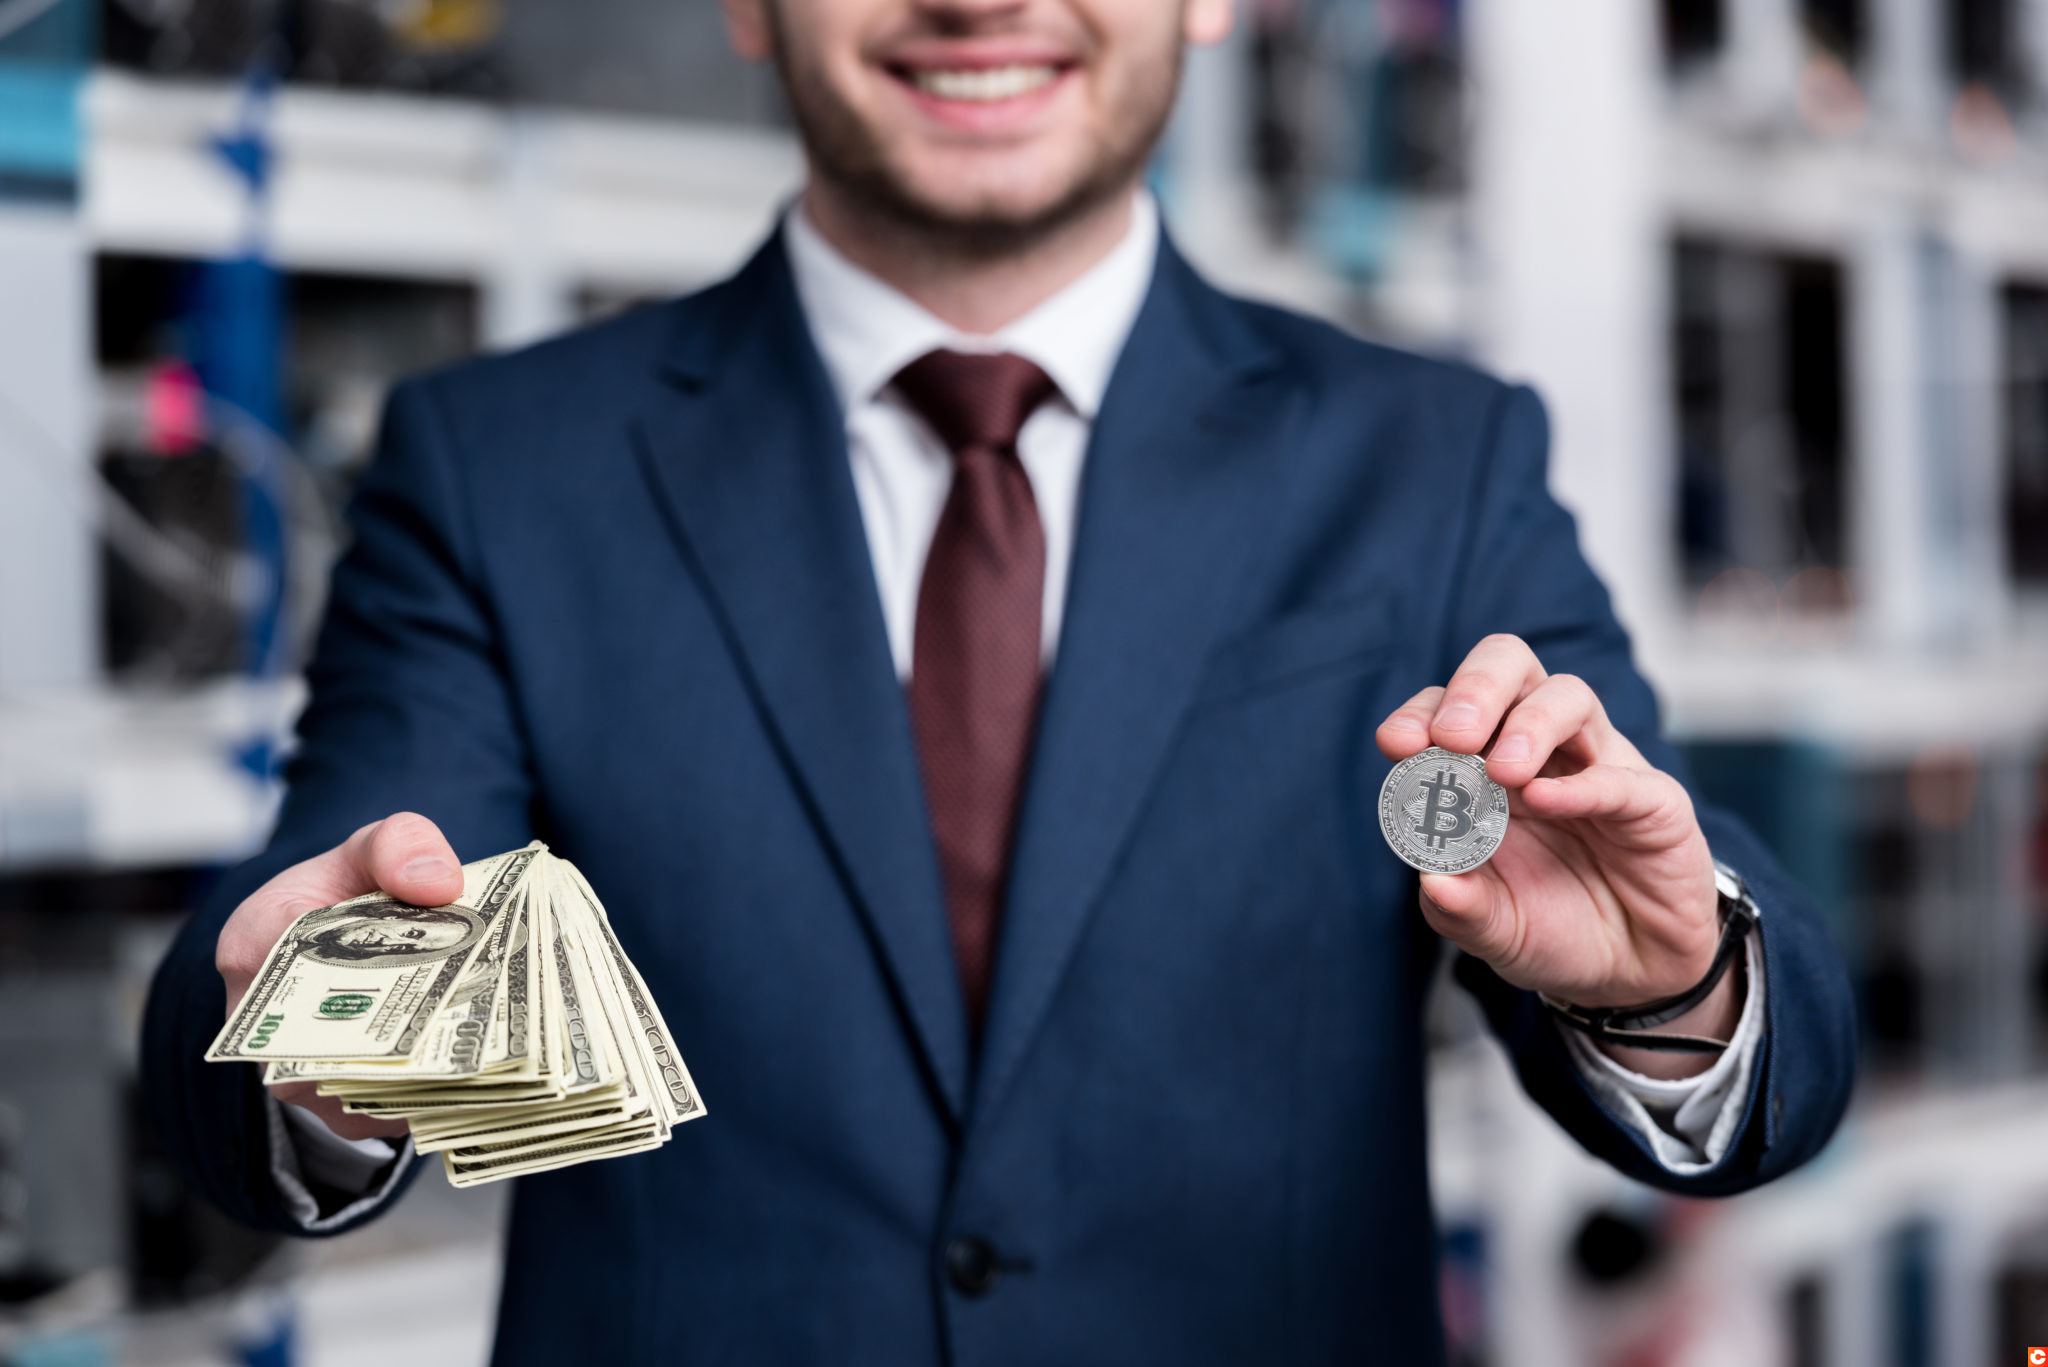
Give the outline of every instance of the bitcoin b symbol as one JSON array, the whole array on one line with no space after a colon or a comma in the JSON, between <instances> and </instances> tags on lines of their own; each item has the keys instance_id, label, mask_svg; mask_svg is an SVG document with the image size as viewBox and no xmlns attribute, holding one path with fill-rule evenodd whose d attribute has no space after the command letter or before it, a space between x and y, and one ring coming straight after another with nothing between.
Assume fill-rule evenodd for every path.
<instances>
[{"instance_id":1,"label":"bitcoin b symbol","mask_svg":"<svg viewBox=\"0 0 2048 1367\"><path fill-rule=\"evenodd\" d=\"M1418 831L1430 848L1442 850L1448 841L1462 839L1472 831L1473 793L1461 786L1447 769L1439 768L1433 778L1423 782L1425 805Z\"/></svg>"},{"instance_id":2,"label":"bitcoin b symbol","mask_svg":"<svg viewBox=\"0 0 2048 1367\"><path fill-rule=\"evenodd\" d=\"M1431 747L1392 766L1381 786L1379 804L1380 828L1395 856L1422 873L1465 874L1485 863L1500 848L1509 820L1507 792L1489 778L1481 758Z\"/></svg>"}]
</instances>

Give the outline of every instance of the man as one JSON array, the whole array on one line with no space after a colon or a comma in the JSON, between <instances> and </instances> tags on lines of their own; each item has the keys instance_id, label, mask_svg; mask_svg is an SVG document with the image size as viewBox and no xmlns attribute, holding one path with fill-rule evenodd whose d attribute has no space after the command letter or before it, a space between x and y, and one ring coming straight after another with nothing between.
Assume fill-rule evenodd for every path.
<instances>
[{"instance_id":1,"label":"man","mask_svg":"<svg viewBox=\"0 0 2048 1367\"><path fill-rule=\"evenodd\" d=\"M1440 1360L1425 1159L1420 1005L1443 937L1537 1100L1588 1148L1638 1178L1692 1195L1732 1194L1788 1170L1821 1147L1845 1105L1853 1043L1845 980L1810 910L1741 826L1690 801L1603 592L1544 485L1545 428L1533 397L1464 370L1395 354L1210 290L1159 233L1141 170L1171 106L1182 48L1226 33L1228 0L726 0L738 51L778 62L810 161L804 196L738 276L682 302L400 388L358 500L275 840L186 931L158 978L148 1023L148 1085L162 1136L210 1198L252 1225L327 1234L376 1215L415 1171L399 1130L200 1056L270 945L298 912L376 889L421 905L455 897L457 864L543 837L588 873L674 1030L711 1109L664 1150L522 1180L513 1206L498 1362L1014 1363ZM1414 880L1383 843L1374 808L1389 763L1435 745L1477 754L1514 797L1505 843L1479 871Z\"/></svg>"}]
</instances>

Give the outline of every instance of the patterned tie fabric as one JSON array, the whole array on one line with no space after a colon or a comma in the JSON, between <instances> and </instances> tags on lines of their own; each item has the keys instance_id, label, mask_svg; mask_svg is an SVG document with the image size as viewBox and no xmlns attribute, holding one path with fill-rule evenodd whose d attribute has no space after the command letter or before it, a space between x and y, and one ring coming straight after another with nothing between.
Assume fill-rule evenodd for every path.
<instances>
[{"instance_id":1,"label":"patterned tie fabric","mask_svg":"<svg viewBox=\"0 0 2048 1367\"><path fill-rule=\"evenodd\" d=\"M977 1034L986 1010L1004 893L1041 685L1040 639L1045 567L1044 534L1029 481L1017 457L1016 439L1026 419L1055 389L1049 377L1032 362L1011 354L973 355L939 350L910 363L894 378L897 391L953 452L955 476L924 567L915 621L910 707L940 864L953 945L971 1025Z\"/></svg>"}]
</instances>

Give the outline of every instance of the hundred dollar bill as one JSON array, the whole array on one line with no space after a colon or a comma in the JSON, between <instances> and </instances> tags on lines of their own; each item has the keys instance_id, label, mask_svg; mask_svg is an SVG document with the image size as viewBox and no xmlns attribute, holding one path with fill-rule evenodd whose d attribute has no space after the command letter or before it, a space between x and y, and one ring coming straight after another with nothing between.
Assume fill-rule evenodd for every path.
<instances>
[{"instance_id":1,"label":"hundred dollar bill","mask_svg":"<svg viewBox=\"0 0 2048 1367\"><path fill-rule=\"evenodd\" d=\"M437 908L416 907L377 893L303 914L273 946L251 986L207 1052L208 1061L336 1060L370 1064L406 1062L424 1043L474 960L492 940L492 927L543 847L538 844L464 866L464 892L456 902ZM454 1031L458 1022L440 1021L443 1031Z\"/></svg>"},{"instance_id":2,"label":"hundred dollar bill","mask_svg":"<svg viewBox=\"0 0 2048 1367\"><path fill-rule=\"evenodd\" d=\"M671 1123L679 1124L698 1115L702 1109L692 1081L666 1025L645 984L620 945L601 905L579 871L565 861L555 861L549 872L569 884L590 920L616 974L658 1084L657 1091L668 1107Z\"/></svg>"},{"instance_id":3,"label":"hundred dollar bill","mask_svg":"<svg viewBox=\"0 0 2048 1367\"><path fill-rule=\"evenodd\" d=\"M545 892L545 875L535 875L536 896L531 901L529 960L538 959L543 977L543 1009L533 1021L553 1020L557 1034L552 1051L561 1066L552 1075L501 1084L490 1078L441 1082L427 1078L370 1081L354 1078L321 1082L322 1093L343 1096L347 1110L387 1118L409 1118L410 1114L496 1107L515 1100L539 1101L567 1096L588 1097L597 1091L624 1096L624 1079L602 1033L602 1015L586 976L577 971L581 956L573 956L560 930L561 922Z\"/></svg>"},{"instance_id":4,"label":"hundred dollar bill","mask_svg":"<svg viewBox=\"0 0 2048 1367\"><path fill-rule=\"evenodd\" d=\"M525 938L531 889L538 875L529 871L507 906L497 917L451 990L426 1025L415 1048L402 1060L279 1060L272 1063L265 1082L350 1079L374 1086L415 1090L440 1079L459 1079L490 1073L492 1082L518 1085L528 1040L512 1038L514 1000L516 996L520 1031L528 1029ZM515 984L512 974L515 959L520 977ZM528 1080L538 1075L528 1070L523 1076Z\"/></svg>"},{"instance_id":5,"label":"hundred dollar bill","mask_svg":"<svg viewBox=\"0 0 2048 1367\"><path fill-rule=\"evenodd\" d=\"M509 1177L525 1175L593 1160L643 1152L660 1147L663 1139L653 1137L633 1141L580 1140L528 1154L520 1158L495 1161L488 1159L467 1160L454 1158L449 1152L443 1155L451 1185L460 1188Z\"/></svg>"},{"instance_id":6,"label":"hundred dollar bill","mask_svg":"<svg viewBox=\"0 0 2048 1367\"><path fill-rule=\"evenodd\" d=\"M352 1113L406 1120L418 1153L440 1152L451 1182L466 1186L659 1147L678 1125L706 1111L647 983L624 951L599 900L574 866L536 845L466 867L464 896L446 908L414 908L377 896L311 912L285 932L251 991L208 1057L265 1061L267 1083L310 1079Z\"/></svg>"}]
</instances>

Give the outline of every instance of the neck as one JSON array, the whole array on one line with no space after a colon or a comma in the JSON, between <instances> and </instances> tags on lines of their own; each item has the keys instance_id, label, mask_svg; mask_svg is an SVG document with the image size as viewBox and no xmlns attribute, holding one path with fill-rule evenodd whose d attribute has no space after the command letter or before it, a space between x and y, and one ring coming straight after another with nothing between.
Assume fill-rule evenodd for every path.
<instances>
[{"instance_id":1,"label":"neck","mask_svg":"<svg viewBox=\"0 0 2048 1367\"><path fill-rule=\"evenodd\" d=\"M989 334L1009 325L1077 279L1109 254L1129 230L1136 185L1037 235L1006 244L1002 251L974 251L951 239L908 231L897 221L879 221L815 175L806 184L801 208L817 232L850 261L896 288L948 325L970 334Z\"/></svg>"}]
</instances>

